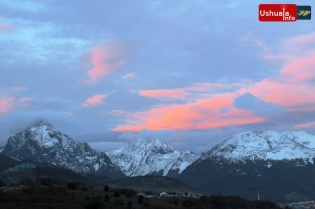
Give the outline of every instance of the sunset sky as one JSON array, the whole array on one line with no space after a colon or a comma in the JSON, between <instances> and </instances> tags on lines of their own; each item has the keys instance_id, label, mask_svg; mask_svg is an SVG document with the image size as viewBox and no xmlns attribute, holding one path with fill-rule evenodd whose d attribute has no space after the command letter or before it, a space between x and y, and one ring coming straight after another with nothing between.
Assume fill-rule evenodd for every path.
<instances>
[{"instance_id":1,"label":"sunset sky","mask_svg":"<svg viewBox=\"0 0 315 209\"><path fill-rule=\"evenodd\" d=\"M16 0L12 1L0 0L0 144L5 144L8 137L20 131L38 119L46 119L57 129L70 136L77 141L87 141L94 148L100 151L106 151L126 146L138 137L154 137L169 143L178 150L189 149L197 153L208 150L226 138L236 133L253 130L302 131L315 134L315 20L302 20L295 22L258 22L258 5L262 3L277 3L273 1L266 1L162 0L158 1L92 0ZM300 1L279 2L315 6L311 1Z\"/></svg>"}]
</instances>

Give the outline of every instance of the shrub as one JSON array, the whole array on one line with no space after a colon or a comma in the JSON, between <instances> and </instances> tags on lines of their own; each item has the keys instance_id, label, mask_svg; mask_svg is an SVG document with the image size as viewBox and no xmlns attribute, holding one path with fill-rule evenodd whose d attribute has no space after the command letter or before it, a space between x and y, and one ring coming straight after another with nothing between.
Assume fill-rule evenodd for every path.
<instances>
[{"instance_id":1,"label":"shrub","mask_svg":"<svg viewBox=\"0 0 315 209\"><path fill-rule=\"evenodd\" d=\"M53 184L53 180L50 178L43 178L39 179L40 181L40 185L43 186L52 186Z\"/></svg>"},{"instance_id":2,"label":"shrub","mask_svg":"<svg viewBox=\"0 0 315 209\"><path fill-rule=\"evenodd\" d=\"M138 197L138 203L142 204L143 202L143 198L145 198L141 195L139 196Z\"/></svg>"},{"instance_id":3,"label":"shrub","mask_svg":"<svg viewBox=\"0 0 315 209\"><path fill-rule=\"evenodd\" d=\"M193 202L189 200L185 200L182 202L182 206L185 207L192 207L193 206Z\"/></svg>"},{"instance_id":4,"label":"shrub","mask_svg":"<svg viewBox=\"0 0 315 209\"><path fill-rule=\"evenodd\" d=\"M200 197L201 202L202 201L203 202L207 202L207 196L203 195Z\"/></svg>"},{"instance_id":5,"label":"shrub","mask_svg":"<svg viewBox=\"0 0 315 209\"><path fill-rule=\"evenodd\" d=\"M82 187L81 190L83 191L87 191L89 189L86 187Z\"/></svg>"},{"instance_id":6,"label":"shrub","mask_svg":"<svg viewBox=\"0 0 315 209\"><path fill-rule=\"evenodd\" d=\"M152 191L148 191L144 193L147 195L152 195Z\"/></svg>"},{"instance_id":7,"label":"shrub","mask_svg":"<svg viewBox=\"0 0 315 209\"><path fill-rule=\"evenodd\" d=\"M118 206L120 206L125 205L124 201L120 199L116 199L115 201L115 205Z\"/></svg>"},{"instance_id":8,"label":"shrub","mask_svg":"<svg viewBox=\"0 0 315 209\"><path fill-rule=\"evenodd\" d=\"M104 191L107 192L109 191L109 186L107 185L104 186Z\"/></svg>"},{"instance_id":9,"label":"shrub","mask_svg":"<svg viewBox=\"0 0 315 209\"><path fill-rule=\"evenodd\" d=\"M94 201L90 203L85 206L86 209L102 209L103 207L103 206L102 202L101 202L97 200Z\"/></svg>"},{"instance_id":10,"label":"shrub","mask_svg":"<svg viewBox=\"0 0 315 209\"><path fill-rule=\"evenodd\" d=\"M129 198L131 198L133 196L137 194L137 192L135 190L131 189L111 189L111 191L115 193L115 192L119 192L117 193L122 194Z\"/></svg>"},{"instance_id":11,"label":"shrub","mask_svg":"<svg viewBox=\"0 0 315 209\"><path fill-rule=\"evenodd\" d=\"M77 188L77 183L75 182L70 182L67 184L67 188L71 190L76 190Z\"/></svg>"},{"instance_id":12,"label":"shrub","mask_svg":"<svg viewBox=\"0 0 315 209\"><path fill-rule=\"evenodd\" d=\"M114 197L118 198L120 195L121 194L117 191L114 192Z\"/></svg>"},{"instance_id":13,"label":"shrub","mask_svg":"<svg viewBox=\"0 0 315 209\"><path fill-rule=\"evenodd\" d=\"M109 196L107 195L105 195L105 201L109 202L107 201L109 201Z\"/></svg>"},{"instance_id":14,"label":"shrub","mask_svg":"<svg viewBox=\"0 0 315 209\"><path fill-rule=\"evenodd\" d=\"M173 205L177 205L178 204L178 200L177 199L173 199L168 202Z\"/></svg>"},{"instance_id":15,"label":"shrub","mask_svg":"<svg viewBox=\"0 0 315 209\"><path fill-rule=\"evenodd\" d=\"M132 208L132 202L128 201L127 206L128 208Z\"/></svg>"},{"instance_id":16,"label":"shrub","mask_svg":"<svg viewBox=\"0 0 315 209\"><path fill-rule=\"evenodd\" d=\"M59 186L56 188L57 192L57 193L61 194L65 194L63 195L68 194L68 192L66 188L61 186Z\"/></svg>"}]
</instances>

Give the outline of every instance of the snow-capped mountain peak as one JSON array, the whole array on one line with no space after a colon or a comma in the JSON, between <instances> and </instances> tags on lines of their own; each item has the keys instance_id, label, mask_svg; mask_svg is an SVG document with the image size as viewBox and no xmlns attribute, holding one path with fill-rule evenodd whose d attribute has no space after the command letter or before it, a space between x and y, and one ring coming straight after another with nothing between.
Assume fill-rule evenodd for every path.
<instances>
[{"instance_id":1,"label":"snow-capped mountain peak","mask_svg":"<svg viewBox=\"0 0 315 209\"><path fill-rule=\"evenodd\" d=\"M225 195L239 194L245 196L250 199L256 197L252 194L253 189L264 191L264 195L269 195L269 199L279 198L279 202L284 200L288 201L287 197L294 191L300 191L301 185L306 189L314 181L315 165L313 161L315 157L315 151L314 146L315 136L304 132L294 132L292 131L280 133L273 131L250 131L242 133L236 134L226 139L201 156L201 157L183 171L178 178L186 183L193 188L208 194L213 194L220 190ZM292 201L296 201L296 196L293 197Z\"/></svg>"},{"instance_id":2,"label":"snow-capped mountain peak","mask_svg":"<svg viewBox=\"0 0 315 209\"><path fill-rule=\"evenodd\" d=\"M312 157L315 157L315 152L314 148L315 142L315 137L304 132L288 132L280 133L273 131L251 131L247 132L241 133L232 136L214 147L203 155L201 159L212 158L218 158L223 159L227 161L234 162L241 162L247 160L252 160L261 159L265 160L269 159L274 160L290 159L294 159L299 158L308 159L309 162L313 163Z\"/></svg>"},{"instance_id":3,"label":"snow-capped mountain peak","mask_svg":"<svg viewBox=\"0 0 315 209\"><path fill-rule=\"evenodd\" d=\"M153 139L149 137L145 139L141 138L131 143L128 147L131 150L146 150L152 153L157 154L164 154L169 153L174 151L174 148L169 146L168 144L163 141L157 139Z\"/></svg>"},{"instance_id":4,"label":"snow-capped mountain peak","mask_svg":"<svg viewBox=\"0 0 315 209\"><path fill-rule=\"evenodd\" d=\"M118 165L124 173L128 176L158 175L168 176L175 176L182 172L186 167L196 160L200 156L188 151L181 153L180 151L176 150L165 142L157 139L153 139L149 137L145 139L140 138L133 142L127 147L112 151L106 153L114 164Z\"/></svg>"},{"instance_id":5,"label":"snow-capped mountain peak","mask_svg":"<svg viewBox=\"0 0 315 209\"><path fill-rule=\"evenodd\" d=\"M47 162L67 168L80 173L94 173L111 177L111 173L115 173L114 177L117 176L124 177L124 175L117 166L113 165L108 156L104 153L99 153L90 147L88 143L77 142L67 135L55 130L52 125L45 121L38 121L32 126L30 126L23 131L18 133L13 136L9 137L8 142L0 152L8 156L17 158L22 157L28 157Z\"/></svg>"}]
</instances>

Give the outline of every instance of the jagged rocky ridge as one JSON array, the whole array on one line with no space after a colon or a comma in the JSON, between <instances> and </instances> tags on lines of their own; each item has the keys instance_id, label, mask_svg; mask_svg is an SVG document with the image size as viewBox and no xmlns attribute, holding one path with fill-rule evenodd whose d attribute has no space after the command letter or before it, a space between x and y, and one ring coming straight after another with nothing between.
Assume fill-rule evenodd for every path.
<instances>
[{"instance_id":1,"label":"jagged rocky ridge","mask_svg":"<svg viewBox=\"0 0 315 209\"><path fill-rule=\"evenodd\" d=\"M27 157L46 162L66 168L70 169L78 173L82 173L103 175L115 179L120 179L126 177L117 166L113 164L106 154L102 152L98 152L90 147L86 142L83 143L75 141L67 135L55 130L53 126L47 122L43 121L40 121L13 136L9 137L8 142L1 151L2 154L15 158Z\"/></svg>"},{"instance_id":2,"label":"jagged rocky ridge","mask_svg":"<svg viewBox=\"0 0 315 209\"><path fill-rule=\"evenodd\" d=\"M199 158L199 155L195 154L190 151L181 152L177 150L170 146L166 143L157 139L148 138L146 139L138 139L130 144L128 147L117 150L111 151L106 153L109 157L113 163L120 167L121 170L128 176L160 175L165 176L175 177L179 175L185 168Z\"/></svg>"}]
</instances>

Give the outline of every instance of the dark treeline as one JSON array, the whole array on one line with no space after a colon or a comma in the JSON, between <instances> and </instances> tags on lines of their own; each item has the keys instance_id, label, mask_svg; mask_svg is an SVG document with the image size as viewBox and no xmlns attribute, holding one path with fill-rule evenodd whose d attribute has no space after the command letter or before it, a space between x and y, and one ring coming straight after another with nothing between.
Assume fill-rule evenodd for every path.
<instances>
[{"instance_id":1,"label":"dark treeline","mask_svg":"<svg viewBox=\"0 0 315 209\"><path fill-rule=\"evenodd\" d=\"M23 208L26 209L30 208L34 209L39 208L52 209L94 209L117 208L126 208L130 209L135 208L161 209L180 208L188 208L195 209L199 208L210 209L236 209L240 208L245 209L280 209L280 207L274 203L269 201L249 201L238 196L223 196L219 195L207 196L203 196L199 198L177 197L156 197L150 198L137 195L137 191L130 189L117 189L111 188L106 185L101 189L95 189L93 186L77 182L62 182L58 180L41 178L34 181L29 180L23 182L23 186L19 185L15 187L5 187L0 190L0 209L12 208L17 209Z\"/></svg>"}]
</instances>

